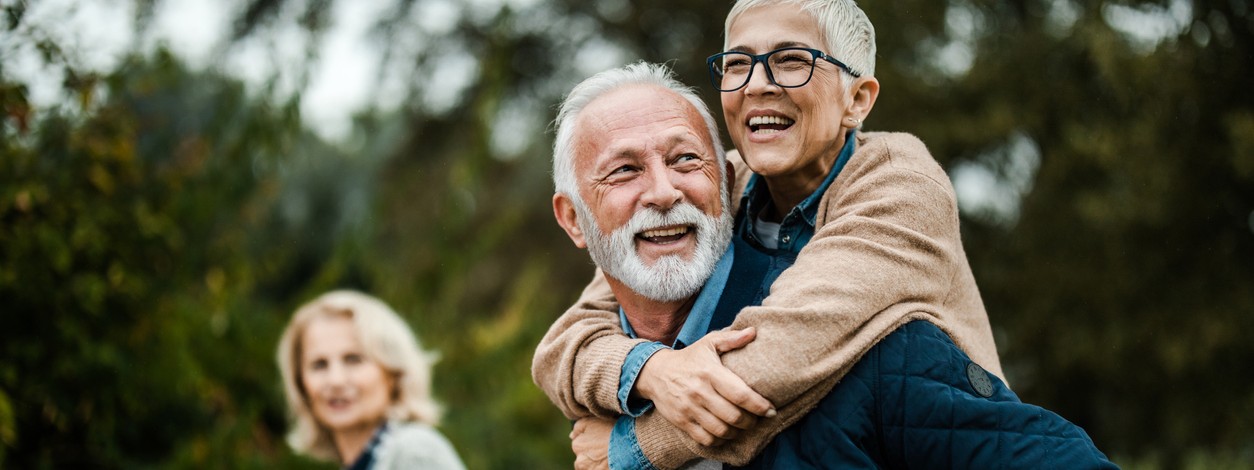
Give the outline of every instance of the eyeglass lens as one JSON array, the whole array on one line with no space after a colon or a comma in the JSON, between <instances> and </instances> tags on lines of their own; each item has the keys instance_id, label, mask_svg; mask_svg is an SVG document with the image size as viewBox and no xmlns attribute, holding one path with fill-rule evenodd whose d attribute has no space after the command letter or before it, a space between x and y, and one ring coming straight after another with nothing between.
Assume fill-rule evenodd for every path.
<instances>
[{"instance_id":1,"label":"eyeglass lens","mask_svg":"<svg viewBox=\"0 0 1254 470\"><path fill-rule=\"evenodd\" d=\"M763 62L770 68L767 72L768 77L773 79L774 84L783 87L798 87L807 83L812 74L816 58L810 50L799 49L782 49L773 51L766 56ZM715 60L712 64L721 77L719 89L726 91L731 91L743 87L749 80L756 61L753 55L737 52L722 53L721 60Z\"/></svg>"}]
</instances>

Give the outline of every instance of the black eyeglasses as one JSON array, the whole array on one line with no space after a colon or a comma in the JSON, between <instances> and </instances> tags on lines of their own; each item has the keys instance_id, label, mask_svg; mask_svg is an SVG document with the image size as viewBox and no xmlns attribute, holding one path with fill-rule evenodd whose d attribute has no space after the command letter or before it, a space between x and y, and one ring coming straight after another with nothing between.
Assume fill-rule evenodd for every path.
<instances>
[{"instance_id":1,"label":"black eyeglasses","mask_svg":"<svg viewBox=\"0 0 1254 470\"><path fill-rule=\"evenodd\" d=\"M818 50L798 47L787 47L756 55L743 52L724 52L710 56L707 60L711 81L715 88L723 92L733 92L747 85L753 73L754 66L759 62L764 65L767 78L772 84L784 88L794 88L806 85L811 79L816 62L820 57L855 77L861 76L844 63Z\"/></svg>"}]
</instances>

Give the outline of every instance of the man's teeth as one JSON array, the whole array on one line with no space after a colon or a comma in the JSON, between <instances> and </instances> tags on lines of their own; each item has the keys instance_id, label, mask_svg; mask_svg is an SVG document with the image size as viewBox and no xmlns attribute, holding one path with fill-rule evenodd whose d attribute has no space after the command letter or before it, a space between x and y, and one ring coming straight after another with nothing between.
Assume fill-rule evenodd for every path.
<instances>
[{"instance_id":1,"label":"man's teeth","mask_svg":"<svg viewBox=\"0 0 1254 470\"><path fill-rule=\"evenodd\" d=\"M641 235L645 238L651 238L673 236L687 233L688 229L687 227L675 227L677 228L659 229L644 231Z\"/></svg>"}]
</instances>

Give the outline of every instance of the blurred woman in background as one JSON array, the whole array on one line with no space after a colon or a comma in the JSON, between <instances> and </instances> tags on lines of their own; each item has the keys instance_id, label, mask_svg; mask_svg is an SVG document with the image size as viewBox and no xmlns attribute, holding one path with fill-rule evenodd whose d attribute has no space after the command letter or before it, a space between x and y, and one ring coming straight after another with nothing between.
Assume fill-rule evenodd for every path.
<instances>
[{"instance_id":1,"label":"blurred woman in background","mask_svg":"<svg viewBox=\"0 0 1254 470\"><path fill-rule=\"evenodd\" d=\"M319 297L298 309L283 333L277 355L287 401L294 424L287 441L296 451L319 459L332 460L349 469L464 469L463 465L451 444L435 428L440 411L430 394L431 355L421 350L413 332L396 313L379 299L354 291L333 291Z\"/></svg>"}]
</instances>

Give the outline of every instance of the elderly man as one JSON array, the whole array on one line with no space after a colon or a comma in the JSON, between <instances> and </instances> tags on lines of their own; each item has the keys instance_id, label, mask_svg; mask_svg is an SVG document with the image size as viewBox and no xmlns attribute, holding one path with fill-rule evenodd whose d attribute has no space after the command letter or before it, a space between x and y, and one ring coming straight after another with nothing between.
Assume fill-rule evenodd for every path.
<instances>
[{"instance_id":1,"label":"elderly man","mask_svg":"<svg viewBox=\"0 0 1254 470\"><path fill-rule=\"evenodd\" d=\"M712 117L702 101L690 90L674 81L664 67L638 64L596 75L574 88L560 110L555 148L554 178L557 191L552 200L556 219L577 246L588 250L621 305L622 328L633 336L657 341L680 348L696 342L712 329L727 325L746 300L720 302L722 288L732 273L734 250L729 245L732 233L727 164ZM752 339L751 332L711 336L706 342L719 344L723 351ZM741 256L736 283L760 282L760 270L744 270L751 257ZM749 391L756 410L767 415L770 403ZM748 426L752 420L740 419L740 426Z\"/></svg>"},{"instance_id":2,"label":"elderly man","mask_svg":"<svg viewBox=\"0 0 1254 470\"><path fill-rule=\"evenodd\" d=\"M664 67L639 64L598 74L573 89L559 112L554 165L556 218L577 246L587 248L619 303L621 328L630 335L714 356L753 341L754 331L705 333L729 325L741 308L761 301L763 286L770 286L770 259L735 238L729 245L731 231L727 173L713 120L705 106L691 91L674 81ZM973 363L943 332L924 320L905 324L874 346L812 410L788 405L778 420L770 403L743 385L721 392L730 402L709 404L715 414L735 428L716 433L721 437L735 438L737 428L774 438L750 465L766 468L809 466L903 466L944 462L971 467L1110 466L1084 432L1051 412L1021 402L998 380ZM624 373L619 398L631 412L611 422L563 411L578 420L572 435L577 467L645 468L685 463L700 455L744 463L735 453L721 453L717 446L691 446L687 455L664 455L665 461L651 462L638 443L656 436L638 436L634 416L647 417L655 412L628 402L655 391ZM730 405L766 417L761 423ZM626 363L622 370L640 370ZM557 324L549 333L563 331Z\"/></svg>"}]
</instances>

